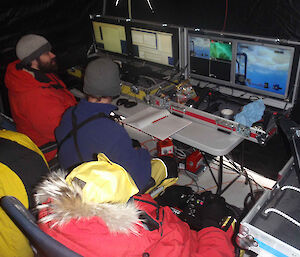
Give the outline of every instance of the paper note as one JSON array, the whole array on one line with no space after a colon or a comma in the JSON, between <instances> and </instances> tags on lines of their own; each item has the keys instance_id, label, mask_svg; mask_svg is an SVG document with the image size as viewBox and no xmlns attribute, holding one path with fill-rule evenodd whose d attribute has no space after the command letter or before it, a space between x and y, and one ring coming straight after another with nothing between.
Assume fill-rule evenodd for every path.
<instances>
[{"instance_id":1,"label":"paper note","mask_svg":"<svg viewBox=\"0 0 300 257\"><path fill-rule=\"evenodd\" d=\"M166 109L159 109L151 107L147 107L147 108L123 120L124 123L141 131L157 138L163 140L169 137L180 130L192 123L192 122L183 118L178 117L172 114Z\"/></svg>"}]
</instances>

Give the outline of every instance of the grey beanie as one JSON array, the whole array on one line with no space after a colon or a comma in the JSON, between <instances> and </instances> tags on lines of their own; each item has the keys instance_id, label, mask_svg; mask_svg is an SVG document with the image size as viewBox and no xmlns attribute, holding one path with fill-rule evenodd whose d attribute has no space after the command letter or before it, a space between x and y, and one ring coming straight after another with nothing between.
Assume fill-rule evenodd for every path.
<instances>
[{"instance_id":1,"label":"grey beanie","mask_svg":"<svg viewBox=\"0 0 300 257\"><path fill-rule=\"evenodd\" d=\"M99 58L89 63L85 71L83 92L87 94L96 97L100 97L115 96L120 95L121 87L118 66L112 60L105 58Z\"/></svg>"},{"instance_id":2,"label":"grey beanie","mask_svg":"<svg viewBox=\"0 0 300 257\"><path fill-rule=\"evenodd\" d=\"M33 34L29 34L24 36L17 42L16 49L16 53L17 57L21 60L22 64L30 64L33 60L37 58L44 53L47 52L51 51L51 46L49 42L44 37L37 35Z\"/></svg>"}]
</instances>

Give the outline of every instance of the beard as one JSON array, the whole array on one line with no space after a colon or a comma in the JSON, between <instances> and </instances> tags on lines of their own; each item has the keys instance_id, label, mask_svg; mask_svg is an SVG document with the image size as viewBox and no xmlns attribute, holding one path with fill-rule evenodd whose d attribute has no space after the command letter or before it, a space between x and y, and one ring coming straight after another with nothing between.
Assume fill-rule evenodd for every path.
<instances>
[{"instance_id":1,"label":"beard","mask_svg":"<svg viewBox=\"0 0 300 257\"><path fill-rule=\"evenodd\" d=\"M58 68L56 61L56 58L51 59L51 61L49 63L43 62L39 59L41 58L37 58L38 66L39 70L45 73L53 73L57 72Z\"/></svg>"}]
</instances>

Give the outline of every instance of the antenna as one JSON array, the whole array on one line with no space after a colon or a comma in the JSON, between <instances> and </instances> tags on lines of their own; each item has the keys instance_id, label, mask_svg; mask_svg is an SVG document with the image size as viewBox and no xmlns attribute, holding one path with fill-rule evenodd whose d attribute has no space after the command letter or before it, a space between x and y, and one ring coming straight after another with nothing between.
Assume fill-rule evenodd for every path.
<instances>
[{"instance_id":1,"label":"antenna","mask_svg":"<svg viewBox=\"0 0 300 257\"><path fill-rule=\"evenodd\" d=\"M131 0L128 0L128 7L129 11L128 9L129 14L129 18L133 18L131 16ZM154 13L154 11L151 3L150 0L146 0L147 3L152 13ZM116 6L118 6L119 2L120 2L120 0L116 0L115 5Z\"/></svg>"}]
</instances>

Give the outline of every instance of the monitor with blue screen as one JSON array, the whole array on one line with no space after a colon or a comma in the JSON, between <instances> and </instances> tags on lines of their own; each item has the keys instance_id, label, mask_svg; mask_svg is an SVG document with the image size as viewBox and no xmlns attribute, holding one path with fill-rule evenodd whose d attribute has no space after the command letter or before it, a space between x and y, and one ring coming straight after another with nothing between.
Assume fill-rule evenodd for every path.
<instances>
[{"instance_id":1,"label":"monitor with blue screen","mask_svg":"<svg viewBox=\"0 0 300 257\"><path fill-rule=\"evenodd\" d=\"M240 85L246 88L252 89L257 92L259 91L265 94L282 98L286 97L288 93L289 82L292 63L293 59L294 49L288 47L272 45L268 45L246 42L238 42L237 46L235 74L235 84Z\"/></svg>"}]
</instances>

